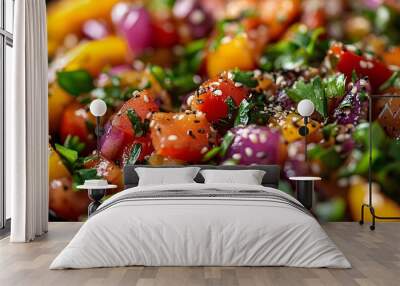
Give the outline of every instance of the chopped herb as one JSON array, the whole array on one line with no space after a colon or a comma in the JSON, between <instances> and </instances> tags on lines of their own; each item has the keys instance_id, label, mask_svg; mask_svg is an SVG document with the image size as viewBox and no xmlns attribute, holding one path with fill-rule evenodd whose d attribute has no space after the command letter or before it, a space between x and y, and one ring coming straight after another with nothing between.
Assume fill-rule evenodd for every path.
<instances>
[{"instance_id":1,"label":"chopped herb","mask_svg":"<svg viewBox=\"0 0 400 286\"><path fill-rule=\"evenodd\" d=\"M82 152L85 148L85 143L81 142L78 136L74 136L68 135L64 142L64 147L68 148L66 149L74 150L78 152L78 154Z\"/></svg>"},{"instance_id":2,"label":"chopped herb","mask_svg":"<svg viewBox=\"0 0 400 286\"><path fill-rule=\"evenodd\" d=\"M303 99L309 99L314 103L316 111L320 113L325 119L327 116L327 100L323 86L321 78L318 76L312 79L310 83L306 83L302 80L297 81L292 88L287 91L288 96L297 103Z\"/></svg>"},{"instance_id":3,"label":"chopped herb","mask_svg":"<svg viewBox=\"0 0 400 286\"><path fill-rule=\"evenodd\" d=\"M224 137L222 142L221 145L221 149L219 154L222 158L223 157L225 156L228 149L232 143L234 138L234 134L232 132L228 131Z\"/></svg>"},{"instance_id":4,"label":"chopped herb","mask_svg":"<svg viewBox=\"0 0 400 286\"><path fill-rule=\"evenodd\" d=\"M70 94L74 96L77 96L82 94L87 93L94 89L93 80L92 76L88 72L84 70L78 70L74 71L63 71L57 72L57 81L60 86L61 87Z\"/></svg>"},{"instance_id":5,"label":"chopped herb","mask_svg":"<svg viewBox=\"0 0 400 286\"><path fill-rule=\"evenodd\" d=\"M254 77L254 73L251 71L240 71L239 69L235 69L237 70L232 71L233 77L233 81L241 83L246 86L250 88L254 88L257 87L258 83L258 82Z\"/></svg>"},{"instance_id":6,"label":"chopped herb","mask_svg":"<svg viewBox=\"0 0 400 286\"><path fill-rule=\"evenodd\" d=\"M70 149L61 145L56 143L55 146L55 147L58 152L68 163L72 165L73 164L77 161L78 157L78 152L75 150Z\"/></svg>"},{"instance_id":7,"label":"chopped herb","mask_svg":"<svg viewBox=\"0 0 400 286\"><path fill-rule=\"evenodd\" d=\"M308 66L314 63L318 65L324 57L329 46L327 41L320 40L320 35L324 33L324 29L307 30L299 29L290 40L283 40L275 44L268 46L264 53L264 55L261 59L260 66L264 71L271 71L275 69L289 70L293 70L304 66Z\"/></svg>"},{"instance_id":8,"label":"chopped herb","mask_svg":"<svg viewBox=\"0 0 400 286\"><path fill-rule=\"evenodd\" d=\"M344 74L338 74L340 75L336 75L330 76L328 77L323 80L323 83L325 94L328 98L341 97L345 94L345 90L346 80Z\"/></svg>"},{"instance_id":9,"label":"chopped herb","mask_svg":"<svg viewBox=\"0 0 400 286\"><path fill-rule=\"evenodd\" d=\"M234 138L234 134L232 132L228 131L225 135L222 142L220 146L217 146L213 148L205 154L202 160L204 162L205 162L209 161L217 156L220 156L221 158L225 157L227 151L232 143Z\"/></svg>"},{"instance_id":10,"label":"chopped herb","mask_svg":"<svg viewBox=\"0 0 400 286\"><path fill-rule=\"evenodd\" d=\"M210 160L218 155L221 149L221 148L222 147L218 146L213 148L205 154L202 160L204 162L210 161Z\"/></svg>"},{"instance_id":11,"label":"chopped herb","mask_svg":"<svg viewBox=\"0 0 400 286\"><path fill-rule=\"evenodd\" d=\"M134 165L138 159L140 155L142 149L142 145L138 143L133 146L133 147L129 158L127 162L128 165Z\"/></svg>"},{"instance_id":12,"label":"chopped herb","mask_svg":"<svg viewBox=\"0 0 400 286\"><path fill-rule=\"evenodd\" d=\"M379 87L379 91L384 91L389 88L391 87L400 88L400 75L399 71L397 71L393 73L390 78L386 81Z\"/></svg>"},{"instance_id":13,"label":"chopped herb","mask_svg":"<svg viewBox=\"0 0 400 286\"><path fill-rule=\"evenodd\" d=\"M328 113L327 100L329 98L338 97L342 97L345 93L345 78L343 74L339 74L326 78L323 82L319 76L314 77L308 84L302 80L297 81L292 87L291 89L287 90L287 94L293 101L298 102L304 99L309 99L314 103L316 111L325 118L328 116L327 111ZM345 104L344 102L341 103Z\"/></svg>"},{"instance_id":14,"label":"chopped herb","mask_svg":"<svg viewBox=\"0 0 400 286\"><path fill-rule=\"evenodd\" d=\"M145 129L142 123L140 118L133 109L129 109L128 108L127 115L132 125L132 127L135 133L135 137L140 137L144 135L146 130Z\"/></svg>"},{"instance_id":15,"label":"chopped herb","mask_svg":"<svg viewBox=\"0 0 400 286\"><path fill-rule=\"evenodd\" d=\"M240 104L238 114L235 120L234 126L242 125L245 126L248 124L250 118L249 115L250 109L251 109L253 105L248 101L245 99L244 98Z\"/></svg>"},{"instance_id":16,"label":"chopped herb","mask_svg":"<svg viewBox=\"0 0 400 286\"><path fill-rule=\"evenodd\" d=\"M227 115L228 120L231 120L233 117L236 110L236 106L233 100L230 96L228 96L225 101L226 105L227 103L228 109L228 117Z\"/></svg>"}]
</instances>

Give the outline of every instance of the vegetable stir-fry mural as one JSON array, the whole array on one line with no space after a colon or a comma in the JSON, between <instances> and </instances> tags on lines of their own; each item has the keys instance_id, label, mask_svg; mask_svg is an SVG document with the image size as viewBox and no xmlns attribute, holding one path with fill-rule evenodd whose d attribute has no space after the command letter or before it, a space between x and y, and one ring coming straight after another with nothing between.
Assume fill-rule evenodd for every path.
<instances>
[{"instance_id":1,"label":"vegetable stir-fry mural","mask_svg":"<svg viewBox=\"0 0 400 286\"><path fill-rule=\"evenodd\" d=\"M49 103L50 137L50 214L52 219L69 220L85 219L88 202L87 193L75 188L86 179L102 177L119 186L116 192L123 190L122 171L125 164L279 164L282 168L281 190L293 192L288 176L309 174L324 177L317 191L318 203L315 209L316 216L324 220L359 220L360 205L367 199L369 128L373 129L374 136L372 165L376 211L382 215L400 215L400 98L375 100L373 106L374 124L368 125L368 101L371 94L400 94L400 6L397 1L386 0L345 1L301 0L151 0L145 1L99 0L48 0ZM96 149L95 120L88 110L89 102L99 97L107 103L108 110L102 121L106 130L101 139L101 157L93 155ZM295 109L301 99L310 99L316 108L309 122L308 150L309 166L304 163L304 141L297 131L304 122Z\"/></svg>"}]
</instances>

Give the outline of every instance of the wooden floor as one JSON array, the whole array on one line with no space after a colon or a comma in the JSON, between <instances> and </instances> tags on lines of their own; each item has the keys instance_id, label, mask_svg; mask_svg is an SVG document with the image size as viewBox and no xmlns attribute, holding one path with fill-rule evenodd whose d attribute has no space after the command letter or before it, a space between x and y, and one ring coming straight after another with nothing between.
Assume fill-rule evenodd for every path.
<instances>
[{"instance_id":1,"label":"wooden floor","mask_svg":"<svg viewBox=\"0 0 400 286\"><path fill-rule=\"evenodd\" d=\"M353 267L349 270L327 269L310 269L279 267L134 267L102 269L49 271L48 267L51 262L77 231L81 225L80 223L51 223L49 233L45 236L30 244L10 244L7 237L0 241L0 286L7 286L28 285L26 286L45 285L59 286L64 285L72 286L91 285L127 285L146 286L163 285L170 286L191 285L196 286L217 285L236 286L289 285L366 285L380 285L385 286L400 285L400 223L379 223L375 232L371 232L367 226L360 226L356 223L329 223L322 226L351 262Z\"/></svg>"}]
</instances>

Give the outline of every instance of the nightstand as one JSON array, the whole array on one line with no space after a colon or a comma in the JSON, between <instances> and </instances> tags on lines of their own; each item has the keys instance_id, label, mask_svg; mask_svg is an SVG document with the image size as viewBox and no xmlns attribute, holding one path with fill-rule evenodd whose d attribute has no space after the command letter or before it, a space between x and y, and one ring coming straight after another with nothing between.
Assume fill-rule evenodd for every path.
<instances>
[{"instance_id":1,"label":"nightstand","mask_svg":"<svg viewBox=\"0 0 400 286\"><path fill-rule=\"evenodd\" d=\"M314 183L315 181L319 181L322 179L319 177L304 176L302 177L290 177L289 179L296 182L296 196L297 200L301 202L304 206L306 208L311 211L313 203Z\"/></svg>"},{"instance_id":2,"label":"nightstand","mask_svg":"<svg viewBox=\"0 0 400 286\"><path fill-rule=\"evenodd\" d=\"M89 198L92 201L88 207L88 216L89 216L94 213L101 203L101 199L106 195L107 189L112 189L117 188L117 185L111 185L105 180L86 180L84 184L85 185L81 185L77 186L77 189L87 189Z\"/></svg>"}]
</instances>

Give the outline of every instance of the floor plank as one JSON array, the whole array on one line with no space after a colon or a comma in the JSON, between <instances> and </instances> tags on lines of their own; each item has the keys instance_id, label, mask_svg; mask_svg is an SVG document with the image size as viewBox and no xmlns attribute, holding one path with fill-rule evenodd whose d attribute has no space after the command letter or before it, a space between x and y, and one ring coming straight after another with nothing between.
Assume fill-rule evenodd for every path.
<instances>
[{"instance_id":1,"label":"floor plank","mask_svg":"<svg viewBox=\"0 0 400 286\"><path fill-rule=\"evenodd\" d=\"M52 271L48 270L48 266L55 257L66 245L80 227L82 223L50 223L48 234L29 244L10 244L8 238L0 240L0 285L5 286L34 286L38 285L43 286L108 285L165 286L241 286L294 285L317 286L321 285L376 286L394 286L400 285L400 223L379 223L376 231L372 232L365 226L360 226L356 223L327 223L322 225L331 238L345 254L352 264L353 268L348 270L336 269L314 269L275 267L134 267Z\"/></svg>"}]
</instances>

